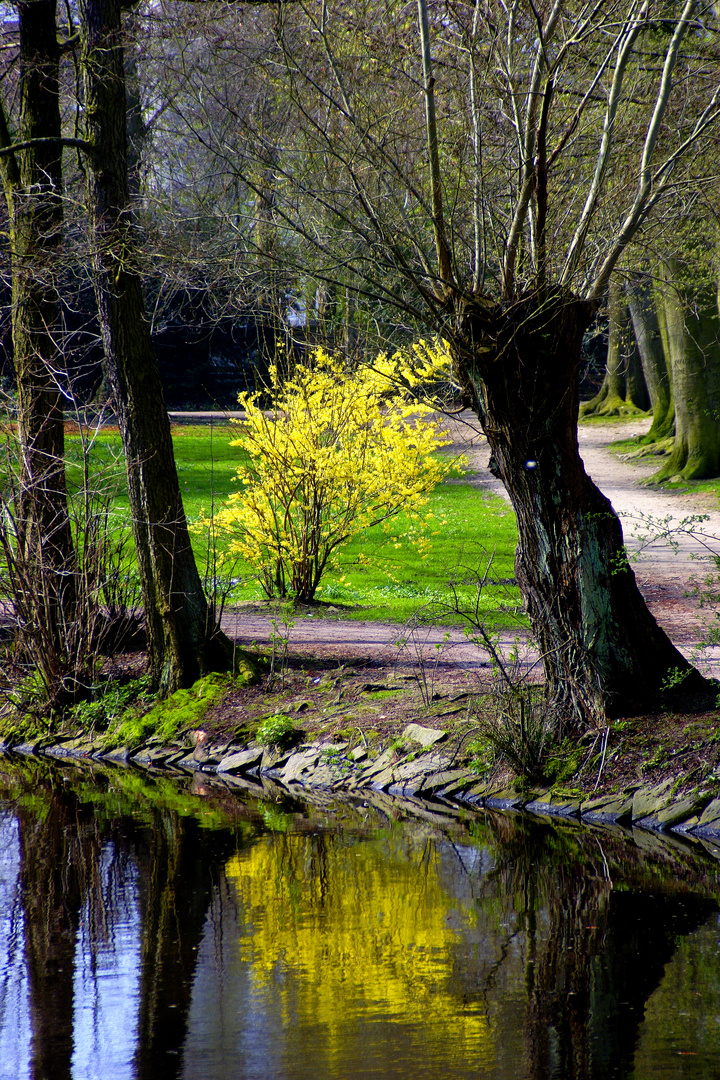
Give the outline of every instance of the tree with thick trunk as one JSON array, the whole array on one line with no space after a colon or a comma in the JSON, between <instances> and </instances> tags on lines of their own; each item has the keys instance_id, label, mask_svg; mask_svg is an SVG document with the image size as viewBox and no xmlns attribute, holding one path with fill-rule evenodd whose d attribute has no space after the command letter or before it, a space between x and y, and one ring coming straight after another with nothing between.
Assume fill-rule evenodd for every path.
<instances>
[{"instance_id":1,"label":"tree with thick trunk","mask_svg":"<svg viewBox=\"0 0 720 1080\"><path fill-rule=\"evenodd\" d=\"M552 46L565 8L556 0L538 31L525 111L518 119L518 134L524 147L522 188L516 202L502 258L500 297L491 301L480 295L461 300L444 249L448 245L441 215L442 190L435 178L440 163L429 121L428 149L439 286L455 314L454 346L459 369L467 378L486 435L518 519L516 574L542 657L550 700L593 722L644 707L674 678L700 686L702 680L670 641L647 608L625 554L621 524L611 505L586 473L577 447L578 377L582 336L593 316L624 251L662 194L669 161L677 163L679 147L667 151L665 163L655 167L654 157L683 41L696 11L691 0L676 14L643 139L634 198L610 236L588 256L587 245L604 185L625 80L634 44L643 32L647 11L630 9L613 49L615 60L596 163L574 231L568 237L563 268L549 286L549 162L557 158L575 123L554 132L557 143L552 151L548 144L558 60L567 44ZM716 85L710 103L688 134L692 141L704 116L718 117ZM528 273L519 261L527 229L533 256ZM432 70L424 63L426 104L434 94ZM418 0L422 37L425 0Z\"/></svg>"},{"instance_id":2,"label":"tree with thick trunk","mask_svg":"<svg viewBox=\"0 0 720 1080\"><path fill-rule=\"evenodd\" d=\"M720 117L717 38L705 24L714 17L692 0L673 0L657 9L651 0L626 0L607 11L601 1L578 5L457 1L451 6L418 0L417 32L400 5L297 2L284 6L275 26L278 47L258 76L283 88L289 117L282 139L265 138L249 112L231 114L256 162L228 157L226 128L203 127L202 138L216 149L216 162L250 190L260 161L275 162L275 220L297 238L276 256L301 274L311 262L315 279L341 282L346 265L353 269L359 299L386 321L436 329L448 343L518 517L517 577L542 655L551 700L587 721L605 724L610 716L654 705L668 683L703 684L650 615L627 561L619 520L584 470L576 442L581 341L637 233L650 234L660 205L675 210L695 182L715 183L710 163L696 152ZM208 95L208 73L184 68L188 95L195 89L199 109ZM228 28L219 76L230 85Z\"/></svg>"},{"instance_id":3,"label":"tree with thick trunk","mask_svg":"<svg viewBox=\"0 0 720 1080\"><path fill-rule=\"evenodd\" d=\"M233 662L232 645L219 629L212 605L208 604L194 557L181 496L161 382L144 307L141 279L135 260L137 246L128 187L126 117L121 0L80 0L81 58L85 135L90 147L86 163L89 220L96 294L107 367L126 458L129 497L148 635L150 667L156 684L163 694L191 684L204 672L230 667Z\"/></svg>"},{"instance_id":4,"label":"tree with thick trunk","mask_svg":"<svg viewBox=\"0 0 720 1080\"><path fill-rule=\"evenodd\" d=\"M639 709L673 669L689 672L688 664L669 640L646 607L626 556L621 525L610 503L586 473L579 454L577 437L579 360L583 333L595 314L593 303L548 292L541 302L535 293L509 304L473 302L461 315L466 350L460 361L468 377L472 400L490 445L497 472L507 489L519 523L515 573L543 660L550 699L580 715L594 717Z\"/></svg>"},{"instance_id":5,"label":"tree with thick trunk","mask_svg":"<svg viewBox=\"0 0 720 1080\"><path fill-rule=\"evenodd\" d=\"M45 670L56 674L59 684L51 692L63 691L63 672L67 666L68 630L74 618L76 566L69 519L65 476L62 359L59 346L59 306L57 286L63 227L62 150L59 92L59 58L55 0L29 0L17 4L19 27L19 113L13 134L6 106L0 103L0 170L8 211L12 283L12 339L18 398L18 426L19 470L14 513L16 592L21 641L42 629L43 647L54 655L45 657Z\"/></svg>"},{"instance_id":6,"label":"tree with thick trunk","mask_svg":"<svg viewBox=\"0 0 720 1080\"><path fill-rule=\"evenodd\" d=\"M698 283L695 270L674 258L668 258L663 263L662 299L672 382L672 394L675 405L675 431L674 442L668 458L651 480L655 482L676 478L688 480L720 476L720 319L718 311L717 286L713 283Z\"/></svg>"}]
</instances>

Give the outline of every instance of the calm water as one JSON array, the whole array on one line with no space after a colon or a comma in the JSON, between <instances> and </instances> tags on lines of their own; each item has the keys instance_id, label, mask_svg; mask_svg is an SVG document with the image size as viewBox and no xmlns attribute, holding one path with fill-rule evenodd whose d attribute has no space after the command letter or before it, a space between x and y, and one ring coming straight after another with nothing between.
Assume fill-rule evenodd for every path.
<instances>
[{"instance_id":1,"label":"calm water","mask_svg":"<svg viewBox=\"0 0 720 1080\"><path fill-rule=\"evenodd\" d=\"M221 1080L435 1080L551 1078L720 1078L720 872L712 859L640 838L646 849L622 837L514 817L414 815L389 799L328 809L290 802L271 792L259 801L207 781L153 781L133 771L82 769L0 759L0 1080L122 1080L126 1078Z\"/></svg>"}]
</instances>

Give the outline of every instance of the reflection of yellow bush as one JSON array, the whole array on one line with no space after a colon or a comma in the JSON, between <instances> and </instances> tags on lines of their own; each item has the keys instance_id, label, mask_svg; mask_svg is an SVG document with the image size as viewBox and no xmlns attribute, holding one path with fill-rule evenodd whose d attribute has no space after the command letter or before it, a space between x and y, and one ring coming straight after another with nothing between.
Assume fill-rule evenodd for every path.
<instances>
[{"instance_id":1,"label":"reflection of yellow bush","mask_svg":"<svg viewBox=\"0 0 720 1080\"><path fill-rule=\"evenodd\" d=\"M452 949L462 945L462 932L447 925L453 905L441 886L432 860L423 859L423 849L408 859L407 843L393 837L347 846L335 841L318 850L307 837L274 833L231 858L225 868L241 907L240 923L248 930L239 943L242 959L250 964L255 995L280 999L283 1017L297 1028L321 1026L323 1052L331 1059L341 1054L348 1040L361 1039L368 1023L377 1020L420 1027L423 1047L439 1060L460 1056L469 1064L494 1058L492 1035L484 1015L465 1010L452 989Z\"/></svg>"},{"instance_id":2,"label":"reflection of yellow bush","mask_svg":"<svg viewBox=\"0 0 720 1080\"><path fill-rule=\"evenodd\" d=\"M448 441L428 416L432 409L418 403L412 389L447 372L449 361L445 347L419 344L407 353L378 357L373 365L349 370L343 362L317 349L311 366L297 365L292 378L281 384L277 369L270 371L276 407L270 416L257 407L256 395L239 395L247 417L238 441L250 458L250 465L237 471L243 490L231 495L227 506L215 515L215 530L230 537L230 551L253 564L268 596L293 594L299 601L312 601L324 572L328 569L338 548L366 528L388 520L405 509L415 515L429 492L450 468L432 454ZM420 535L417 541L421 547L428 542Z\"/></svg>"}]
</instances>

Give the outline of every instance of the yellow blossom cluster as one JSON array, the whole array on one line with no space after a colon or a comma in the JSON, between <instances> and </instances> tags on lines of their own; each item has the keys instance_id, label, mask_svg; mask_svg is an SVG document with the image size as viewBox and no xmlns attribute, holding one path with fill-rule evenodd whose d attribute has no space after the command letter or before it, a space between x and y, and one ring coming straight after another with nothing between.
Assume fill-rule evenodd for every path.
<instances>
[{"instance_id":1,"label":"yellow blossom cluster","mask_svg":"<svg viewBox=\"0 0 720 1080\"><path fill-rule=\"evenodd\" d=\"M453 462L439 460L434 452L448 441L428 405L420 404L414 391L422 384L442 378L450 367L446 348L419 342L414 348L378 357L373 364L350 369L343 360L317 348L309 365L296 365L292 377L281 383L277 369L270 370L275 406L270 412L262 411L256 394L240 394L240 404L247 414L235 443L245 449L250 462L236 470L241 486L215 518L215 529L229 537L231 551L253 564L267 596L293 596L301 602L311 602L338 549L355 535L406 510L414 514L425 504L427 493L444 477Z\"/></svg>"}]
</instances>

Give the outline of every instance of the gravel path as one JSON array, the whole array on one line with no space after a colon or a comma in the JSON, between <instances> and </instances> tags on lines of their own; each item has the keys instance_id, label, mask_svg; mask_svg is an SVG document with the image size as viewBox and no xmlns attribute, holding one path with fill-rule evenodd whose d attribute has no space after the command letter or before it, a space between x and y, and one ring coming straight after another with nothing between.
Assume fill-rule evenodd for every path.
<instances>
[{"instance_id":1,"label":"gravel path","mask_svg":"<svg viewBox=\"0 0 720 1080\"><path fill-rule=\"evenodd\" d=\"M707 625L714 621L714 611L701 608L691 593L692 579L711 569L697 560L708 556L708 549L720 552L720 511L712 507L718 501L698 494L643 487L640 483L656 469L653 465L639 465L622 460L607 449L610 442L648 429L650 420L634 420L627 423L584 425L579 434L581 454L589 473L620 515L638 582L652 611L677 645L707 673L720 677L720 646L696 652L697 642L703 639ZM470 670L490 666L486 657L475 647L468 644L461 631L451 629L445 642L446 629L425 631L401 649L396 643L408 635L401 626L330 618L310 614L299 616L290 634L291 649L323 656L366 656L384 664L416 665L418 649L426 658L434 658L441 644L441 664ZM482 489L506 496L503 488L487 469L488 449L479 432L476 419L468 412L447 423L454 449L466 451L472 470L471 481ZM224 621L225 629L243 645L268 644L272 633L270 617L259 613L229 614ZM694 534L674 531L685 519L706 514L709 519L694 525ZM517 635L506 631L501 638L505 651L510 649ZM648 534L669 531L672 538L659 537L648 543ZM528 650L523 666L531 667L537 660Z\"/></svg>"}]
</instances>

